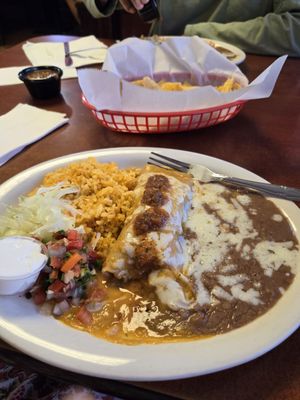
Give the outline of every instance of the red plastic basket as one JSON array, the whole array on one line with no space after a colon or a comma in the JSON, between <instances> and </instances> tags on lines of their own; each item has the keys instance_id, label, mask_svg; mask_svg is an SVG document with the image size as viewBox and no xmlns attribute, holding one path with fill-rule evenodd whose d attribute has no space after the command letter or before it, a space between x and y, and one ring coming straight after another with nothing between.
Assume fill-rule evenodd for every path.
<instances>
[{"instance_id":1,"label":"red plastic basket","mask_svg":"<svg viewBox=\"0 0 300 400\"><path fill-rule=\"evenodd\" d=\"M178 132L187 131L212 126L227 121L235 116L240 112L246 101L239 101L225 104L225 105L203 109L179 112L148 113L144 112L129 112L105 110L100 111L94 108L86 99L82 94L82 101L85 106L91 110L93 115L100 124L115 131L127 133L144 134Z\"/></svg>"}]
</instances>

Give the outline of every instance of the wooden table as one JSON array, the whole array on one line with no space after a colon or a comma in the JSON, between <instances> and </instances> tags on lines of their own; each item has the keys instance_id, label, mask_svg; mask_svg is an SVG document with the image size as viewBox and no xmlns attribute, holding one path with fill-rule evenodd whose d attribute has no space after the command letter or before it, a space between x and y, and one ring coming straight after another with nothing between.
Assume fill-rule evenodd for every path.
<instances>
[{"instance_id":1,"label":"wooden table","mask_svg":"<svg viewBox=\"0 0 300 400\"><path fill-rule=\"evenodd\" d=\"M71 120L68 124L27 148L0 168L0 183L26 168L46 160L68 154L92 149L129 146L143 146L168 147L197 152L226 160L244 167L274 183L300 187L300 119L299 115L300 95L300 59L288 59L284 66L272 95L269 99L248 102L240 114L232 120L214 127L176 134L150 135L137 135L116 133L101 127L92 117L90 113L81 103L80 89L76 79L62 80L62 98L44 101L32 100L23 85L7 86L0 86L0 115L7 112L19 103L26 103L47 109L66 113ZM244 365L206 376L167 382L141 382L128 385L64 372L65 378L101 390L106 389L127 399L168 399L163 394L182 399L221 400L233 399L246 400L258 399L271 400L300 400L300 331L298 330L278 347L257 359ZM58 369L49 366L16 351L4 343L0 341L0 355L7 360L16 361L53 376L62 376ZM251 81L275 59L271 57L248 55L241 68ZM21 44L0 52L0 67L28 65L28 61L22 51ZM52 36L34 39L38 41L44 40L63 41L64 37ZM141 388L161 393L160 395L137 390Z\"/></svg>"}]
</instances>

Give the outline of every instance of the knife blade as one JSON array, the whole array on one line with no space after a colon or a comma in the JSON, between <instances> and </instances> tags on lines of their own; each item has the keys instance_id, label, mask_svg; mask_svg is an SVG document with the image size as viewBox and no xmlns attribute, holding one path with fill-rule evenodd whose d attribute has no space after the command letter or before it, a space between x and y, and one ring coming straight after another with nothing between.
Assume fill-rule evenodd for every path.
<instances>
[{"instance_id":1,"label":"knife blade","mask_svg":"<svg viewBox=\"0 0 300 400\"><path fill-rule=\"evenodd\" d=\"M64 45L65 61L65 65L67 66L71 66L73 63L72 59L70 55L70 51L69 42L64 42L63 45Z\"/></svg>"}]
</instances>

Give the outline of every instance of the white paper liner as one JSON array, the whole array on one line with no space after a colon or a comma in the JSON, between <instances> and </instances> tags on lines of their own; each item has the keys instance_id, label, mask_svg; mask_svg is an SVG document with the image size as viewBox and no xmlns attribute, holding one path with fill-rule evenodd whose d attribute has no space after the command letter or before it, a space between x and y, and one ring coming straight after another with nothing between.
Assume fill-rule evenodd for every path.
<instances>
[{"instance_id":1,"label":"white paper liner","mask_svg":"<svg viewBox=\"0 0 300 400\"><path fill-rule=\"evenodd\" d=\"M200 38L195 36L193 37L171 37L160 43L149 40L130 38L110 47L107 52L102 71L94 69L83 69L78 71L79 84L86 99L97 110L125 111L130 112L174 112L192 110L197 110L210 107L215 107L232 102L269 97L272 92L278 76L287 56L280 57L252 82L248 85L248 80L238 67ZM205 85L188 91L164 91L149 89L132 84L130 81L147 76L154 78L163 73L167 77L188 77L192 84ZM233 77L243 88L226 93L222 93L208 84L220 85L229 77Z\"/></svg>"}]
</instances>

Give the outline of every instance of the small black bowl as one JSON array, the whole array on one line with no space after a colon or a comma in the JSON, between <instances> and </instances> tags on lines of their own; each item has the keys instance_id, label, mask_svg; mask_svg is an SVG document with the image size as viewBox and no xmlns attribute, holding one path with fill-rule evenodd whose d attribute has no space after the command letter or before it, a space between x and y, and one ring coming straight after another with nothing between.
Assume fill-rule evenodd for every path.
<instances>
[{"instance_id":1,"label":"small black bowl","mask_svg":"<svg viewBox=\"0 0 300 400\"><path fill-rule=\"evenodd\" d=\"M143 8L139 11L138 10L138 14L143 21L146 22L150 23L157 19L159 19L160 15L158 10L157 1L155 0L151 0L146 4L145 4Z\"/></svg>"},{"instance_id":2,"label":"small black bowl","mask_svg":"<svg viewBox=\"0 0 300 400\"><path fill-rule=\"evenodd\" d=\"M18 76L21 81L23 81L32 97L39 99L46 99L58 96L60 95L61 85L61 78L63 71L59 67L53 66L39 66L37 67L30 67L26 68L19 72Z\"/></svg>"}]
</instances>

